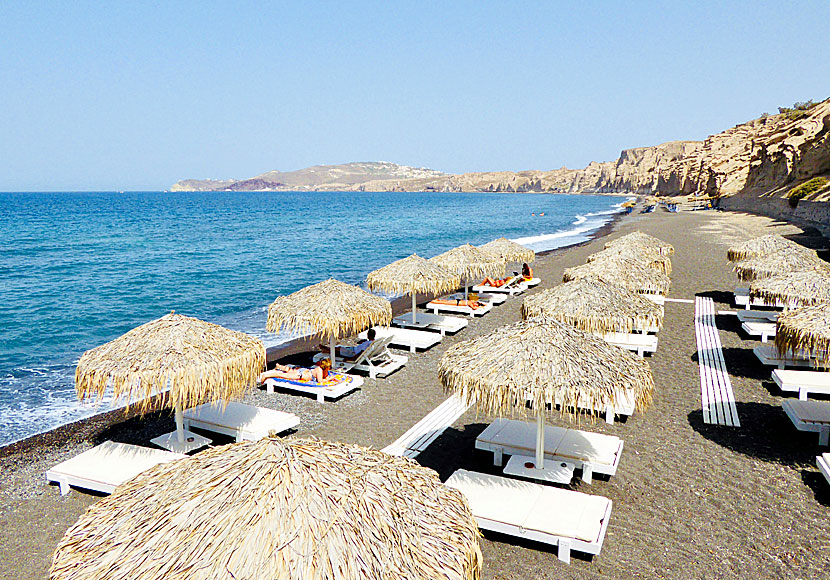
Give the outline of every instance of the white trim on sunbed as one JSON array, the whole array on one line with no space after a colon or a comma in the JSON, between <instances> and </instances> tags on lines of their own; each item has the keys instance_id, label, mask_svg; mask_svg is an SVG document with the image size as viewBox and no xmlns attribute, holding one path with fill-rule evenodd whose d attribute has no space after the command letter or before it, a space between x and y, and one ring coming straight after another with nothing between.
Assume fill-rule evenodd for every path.
<instances>
[{"instance_id":1,"label":"white trim on sunbed","mask_svg":"<svg viewBox=\"0 0 830 580\"><path fill-rule=\"evenodd\" d=\"M492 304L483 302L479 307L474 309L468 306L435 303L434 301L430 301L425 308L432 309L434 314L437 314L439 310L442 311L466 314L471 317L482 316L492 310L493 306Z\"/></svg>"},{"instance_id":2,"label":"white trim on sunbed","mask_svg":"<svg viewBox=\"0 0 830 580\"><path fill-rule=\"evenodd\" d=\"M183 414L184 429L198 428L235 437L236 441L255 441L272 434L281 433L297 426L300 421L296 415L266 408L249 405L237 402L228 402L224 409L222 403L210 404L204 404L185 410Z\"/></svg>"},{"instance_id":3,"label":"white trim on sunbed","mask_svg":"<svg viewBox=\"0 0 830 580\"><path fill-rule=\"evenodd\" d=\"M825 446L830 443L830 402L826 401L804 400L798 400L791 399L783 401L782 406L784 411L798 430L808 432L817 432L819 435L819 445Z\"/></svg>"},{"instance_id":4,"label":"white trim on sunbed","mask_svg":"<svg viewBox=\"0 0 830 580\"><path fill-rule=\"evenodd\" d=\"M357 389L362 385L364 381L363 377L352 375L347 375L348 381L339 382L334 384L322 386L311 383L307 386L285 381L275 378L266 379L265 384L268 393L274 393L276 388L278 388L315 395L318 402L323 403L326 398L331 399L337 399L345 394Z\"/></svg>"},{"instance_id":5,"label":"white trim on sunbed","mask_svg":"<svg viewBox=\"0 0 830 580\"><path fill-rule=\"evenodd\" d=\"M479 292L473 291L477 293L479 301L488 303L494 305L499 305L503 303L507 300L507 296L504 294L495 294L484 292ZM463 292L449 295L447 298L452 299L464 300L465 298Z\"/></svg>"},{"instance_id":6,"label":"white trim on sunbed","mask_svg":"<svg viewBox=\"0 0 830 580\"><path fill-rule=\"evenodd\" d=\"M496 287L488 285L479 284L472 287L473 291L477 292L494 293L504 293L513 296L521 293L528 289L528 285L524 283L522 278L519 276L514 276L510 280L500 287Z\"/></svg>"},{"instance_id":7,"label":"white trim on sunbed","mask_svg":"<svg viewBox=\"0 0 830 580\"><path fill-rule=\"evenodd\" d=\"M830 394L830 372L822 371L808 371L776 369L772 371L772 380L780 387L782 391L797 392L800 400L806 400L809 393Z\"/></svg>"},{"instance_id":8,"label":"white trim on sunbed","mask_svg":"<svg viewBox=\"0 0 830 580\"><path fill-rule=\"evenodd\" d=\"M653 334L627 333L620 333L615 332L611 333L599 334L607 343L635 352L639 357L644 357L645 353L652 353L656 352L658 344L658 337Z\"/></svg>"},{"instance_id":9,"label":"white trim on sunbed","mask_svg":"<svg viewBox=\"0 0 830 580\"><path fill-rule=\"evenodd\" d=\"M545 425L545 459L569 462L582 471L582 479L587 483L591 483L593 474L597 473L611 476L615 474L619 465L624 443L619 437L547 425ZM533 455L536 448L537 427L535 423L499 418L486 428L476 439L475 448L494 452L494 465L502 466L504 454L515 455Z\"/></svg>"},{"instance_id":10,"label":"white trim on sunbed","mask_svg":"<svg viewBox=\"0 0 830 580\"><path fill-rule=\"evenodd\" d=\"M421 329L435 330L440 331L442 336L448 333L453 334L468 326L468 320L460 317L435 314L427 312L418 312L416 318L416 322L412 323L412 313L410 312L401 315L393 319L393 324L400 327L411 327Z\"/></svg>"},{"instance_id":11,"label":"white trim on sunbed","mask_svg":"<svg viewBox=\"0 0 830 580\"><path fill-rule=\"evenodd\" d=\"M67 495L71 486L107 493L112 493L116 487L155 465L172 461L186 457L186 455L163 450L110 441L105 442L54 466L46 472L45 476L48 482L57 482L60 487L60 495Z\"/></svg>"},{"instance_id":12,"label":"white trim on sunbed","mask_svg":"<svg viewBox=\"0 0 830 580\"><path fill-rule=\"evenodd\" d=\"M760 337L761 342L767 342L770 337L774 337L776 333L776 323L756 321L748 321L742 323L742 330L748 335L752 337Z\"/></svg>"},{"instance_id":13,"label":"white trim on sunbed","mask_svg":"<svg viewBox=\"0 0 830 580\"><path fill-rule=\"evenodd\" d=\"M804 352L800 352L795 354L791 353L783 357L774 345L767 344L758 346L753 348L753 352L758 359L766 366L776 366L781 369L788 366L793 367L812 367L813 365L808 355Z\"/></svg>"},{"instance_id":14,"label":"white trim on sunbed","mask_svg":"<svg viewBox=\"0 0 830 580\"><path fill-rule=\"evenodd\" d=\"M409 348L410 352L415 353L417 349L426 350L440 343L443 335L432 332L411 329L390 327L376 326L374 329L376 334L376 338L382 338L391 337L391 344ZM367 335L368 331L363 331L357 336L361 339L367 339Z\"/></svg>"},{"instance_id":15,"label":"white trim on sunbed","mask_svg":"<svg viewBox=\"0 0 830 580\"><path fill-rule=\"evenodd\" d=\"M776 312L755 310L739 310L737 313L737 318L741 323L748 322L768 322L775 323L777 320L780 313Z\"/></svg>"},{"instance_id":16,"label":"white trim on sunbed","mask_svg":"<svg viewBox=\"0 0 830 580\"><path fill-rule=\"evenodd\" d=\"M817 466L819 470L830 485L830 453L824 453L821 455L816 457Z\"/></svg>"},{"instance_id":17,"label":"white trim on sunbed","mask_svg":"<svg viewBox=\"0 0 830 580\"><path fill-rule=\"evenodd\" d=\"M406 365L408 357L391 353L388 348L392 340L391 336L377 338L353 360L343 359L338 357L335 361L335 367L342 368L347 372L354 370L358 370L369 373L370 378L385 377ZM319 353L312 358L315 362L328 355L324 353Z\"/></svg>"},{"instance_id":18,"label":"white trim on sunbed","mask_svg":"<svg viewBox=\"0 0 830 580\"><path fill-rule=\"evenodd\" d=\"M606 498L543 485L465 470L456 470L444 484L460 491L466 497L479 528L558 546L558 556L561 561L569 563L571 550L594 554L599 554L605 537L613 503Z\"/></svg>"}]
</instances>

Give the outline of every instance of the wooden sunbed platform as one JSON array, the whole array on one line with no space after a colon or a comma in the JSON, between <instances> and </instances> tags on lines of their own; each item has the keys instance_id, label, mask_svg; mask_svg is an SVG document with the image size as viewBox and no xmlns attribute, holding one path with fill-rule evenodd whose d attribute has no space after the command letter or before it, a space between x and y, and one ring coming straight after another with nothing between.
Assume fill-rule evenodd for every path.
<instances>
[{"instance_id":1,"label":"wooden sunbed platform","mask_svg":"<svg viewBox=\"0 0 830 580\"><path fill-rule=\"evenodd\" d=\"M715 321L715 312L714 301L710 298L695 296L695 314L694 323L698 352L702 407L704 423L739 427L740 423L730 380L726 368L719 336Z\"/></svg>"}]
</instances>

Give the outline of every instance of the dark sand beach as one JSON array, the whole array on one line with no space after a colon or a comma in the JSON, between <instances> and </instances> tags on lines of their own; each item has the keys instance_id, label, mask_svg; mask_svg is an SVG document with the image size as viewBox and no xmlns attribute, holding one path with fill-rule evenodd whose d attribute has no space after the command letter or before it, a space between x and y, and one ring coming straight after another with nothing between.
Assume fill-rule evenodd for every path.
<instances>
[{"instance_id":1,"label":"dark sand beach","mask_svg":"<svg viewBox=\"0 0 830 580\"><path fill-rule=\"evenodd\" d=\"M582 421L581 428L620 436L626 443L617 475L588 485L576 480L570 488L612 499L614 508L602 552L591 560L575 553L570 566L557 560L556 549L486 532L481 541L484 560L483 579L774 578L810 579L830 577L830 487L815 468L815 457L820 451L816 434L796 431L781 409L782 396L750 350L759 343L741 335L735 315L718 315L717 322L742 426L738 428L703 425L693 321L694 304L667 301L658 352L649 358L656 385L651 408L612 425ZM68 527L101 496L75 489L62 498L57 487L46 485L43 474L49 467L107 439L147 445L150 438L173 428L169 412L124 420L121 412L72 425L0 450L0 578L46 579L53 549ZM385 379L366 379L361 390L322 405L309 397L258 390L247 395L244 402L292 412L302 418L296 434L383 448L446 399L437 380L437 364L448 347L520 319L521 297L513 298L426 353L410 354L407 366ZM671 298L692 299L696 293L711 296L719 310L734 310L729 301L737 280L725 259L727 246L764 233L798 234L794 239L812 247L825 245L824 239L787 224L751 215L710 212L633 214L614 224L611 238L638 228L674 245ZM420 463L437 471L444 480L458 467L497 474L490 454L474 450L474 440L490 420L470 410L417 458ZM580 264L609 239L601 237L589 243L540 256L533 267L544 282L530 293L559 284L564 268ZM215 443L229 442L215 435Z\"/></svg>"}]
</instances>

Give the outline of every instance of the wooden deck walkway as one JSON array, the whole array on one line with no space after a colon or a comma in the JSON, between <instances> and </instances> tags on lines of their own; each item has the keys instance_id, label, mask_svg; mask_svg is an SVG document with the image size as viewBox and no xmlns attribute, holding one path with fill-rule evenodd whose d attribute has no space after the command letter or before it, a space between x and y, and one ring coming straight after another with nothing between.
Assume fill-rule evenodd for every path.
<instances>
[{"instance_id":1,"label":"wooden deck walkway","mask_svg":"<svg viewBox=\"0 0 830 580\"><path fill-rule=\"evenodd\" d=\"M715 322L715 309L713 299L695 296L695 314L694 323L698 352L700 375L702 407L704 423L740 427L732 386L726 368L719 335Z\"/></svg>"},{"instance_id":2,"label":"wooden deck walkway","mask_svg":"<svg viewBox=\"0 0 830 580\"><path fill-rule=\"evenodd\" d=\"M398 439L382 450L390 454L413 458L421 452L469 408L458 396L451 396L411 428Z\"/></svg>"}]
</instances>

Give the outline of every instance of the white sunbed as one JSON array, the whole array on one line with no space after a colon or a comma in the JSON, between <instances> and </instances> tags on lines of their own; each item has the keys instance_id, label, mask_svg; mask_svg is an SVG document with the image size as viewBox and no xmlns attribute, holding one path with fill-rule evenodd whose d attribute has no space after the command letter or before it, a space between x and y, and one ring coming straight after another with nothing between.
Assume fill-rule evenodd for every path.
<instances>
[{"instance_id":1,"label":"white sunbed","mask_svg":"<svg viewBox=\"0 0 830 580\"><path fill-rule=\"evenodd\" d=\"M782 402L782 408L798 430L808 432L817 432L819 435L819 445L826 446L830 441L830 402L826 401L804 400L799 400L789 399Z\"/></svg>"},{"instance_id":2,"label":"white sunbed","mask_svg":"<svg viewBox=\"0 0 830 580\"><path fill-rule=\"evenodd\" d=\"M748 322L768 322L775 323L777 320L780 313L777 312L754 310L741 310L737 312L737 318L741 323Z\"/></svg>"},{"instance_id":3,"label":"white sunbed","mask_svg":"<svg viewBox=\"0 0 830 580\"><path fill-rule=\"evenodd\" d=\"M432 332L401 328L376 326L374 329L376 334L376 338L384 338L391 337L390 344L400 346L408 347L411 353L415 353L417 349L426 350L440 343L443 335ZM359 334L359 338L367 339L368 330Z\"/></svg>"},{"instance_id":4,"label":"white sunbed","mask_svg":"<svg viewBox=\"0 0 830 580\"><path fill-rule=\"evenodd\" d=\"M538 285L541 281L541 279L537 277L533 277L529 279L523 279L522 281L526 286L530 287L534 287Z\"/></svg>"},{"instance_id":5,"label":"white sunbed","mask_svg":"<svg viewBox=\"0 0 830 580\"><path fill-rule=\"evenodd\" d=\"M830 372L820 371L807 371L776 369L772 371L772 380L780 387L782 391L797 392L800 400L806 400L809 393L830 394Z\"/></svg>"},{"instance_id":6,"label":"white sunbed","mask_svg":"<svg viewBox=\"0 0 830 580\"><path fill-rule=\"evenodd\" d=\"M385 377L406 365L408 357L391 353L388 348L392 341L392 336L377 338L353 360L336 358L334 366L342 368L347 372L354 370L358 370L369 373L370 378ZM320 353L314 356L315 362L322 357L327 357L327 354Z\"/></svg>"},{"instance_id":7,"label":"white sunbed","mask_svg":"<svg viewBox=\"0 0 830 580\"><path fill-rule=\"evenodd\" d=\"M781 369L788 367L814 367L808 354L803 352L791 353L785 356L780 354L775 345L759 345L752 350L755 355L765 366L775 366Z\"/></svg>"},{"instance_id":8,"label":"white sunbed","mask_svg":"<svg viewBox=\"0 0 830 580\"><path fill-rule=\"evenodd\" d=\"M607 423L612 424L616 416L631 416L635 410L635 398L632 390L625 390L617 398L616 405L609 405L604 409L595 409L590 406L578 404L576 408L588 411L598 411L603 414ZM561 401L555 401L556 406L561 406Z\"/></svg>"},{"instance_id":9,"label":"white sunbed","mask_svg":"<svg viewBox=\"0 0 830 580\"><path fill-rule=\"evenodd\" d=\"M472 290L476 292L489 293L502 293L512 296L520 294L528 289L528 285L524 282L522 278L518 276L514 276L502 286L496 287L488 285L479 284L472 287Z\"/></svg>"},{"instance_id":10,"label":"white sunbed","mask_svg":"<svg viewBox=\"0 0 830 580\"><path fill-rule=\"evenodd\" d=\"M830 485L830 453L825 453L821 455L816 457L817 466L822 474Z\"/></svg>"},{"instance_id":11,"label":"white sunbed","mask_svg":"<svg viewBox=\"0 0 830 580\"><path fill-rule=\"evenodd\" d=\"M440 311L442 311L465 314L469 315L470 317L481 316L491 311L493 307L491 303L482 302L480 306L474 309L469 306L464 305L435 303L435 301L430 301L426 306L427 308L432 310L436 314Z\"/></svg>"},{"instance_id":12,"label":"white sunbed","mask_svg":"<svg viewBox=\"0 0 830 580\"><path fill-rule=\"evenodd\" d=\"M752 337L759 337L762 342L767 342L770 337L774 337L776 333L776 323L770 322L752 321L742 322L742 330Z\"/></svg>"},{"instance_id":13,"label":"white sunbed","mask_svg":"<svg viewBox=\"0 0 830 580\"><path fill-rule=\"evenodd\" d=\"M455 316L434 314L427 312L418 312L414 323L412 320L413 317L411 312L400 315L393 319L392 323L399 327L408 327L418 329L433 330L439 331L442 336L448 334L454 334L467 326L469 322L463 318Z\"/></svg>"},{"instance_id":14,"label":"white sunbed","mask_svg":"<svg viewBox=\"0 0 830 580\"><path fill-rule=\"evenodd\" d=\"M321 385L311 381L294 381L283 379L270 378L265 381L265 385L268 393L274 393L276 388L280 388L315 395L318 402L323 403L326 398L331 399L336 399L362 386L364 379L359 376L343 374L336 372L330 373L331 379L326 381Z\"/></svg>"},{"instance_id":15,"label":"white sunbed","mask_svg":"<svg viewBox=\"0 0 830 580\"><path fill-rule=\"evenodd\" d=\"M611 476L616 473L620 460L624 443L619 437L547 425L545 425L545 459L569 462L582 471L582 479L587 483L591 483L593 474L597 473ZM500 466L503 462L503 454L516 455L534 455L536 447L537 427L535 423L499 418L486 428L476 439L475 448L494 452L494 465Z\"/></svg>"},{"instance_id":16,"label":"white sunbed","mask_svg":"<svg viewBox=\"0 0 830 580\"><path fill-rule=\"evenodd\" d=\"M610 344L635 352L638 356L643 357L647 353L652 353L656 352L658 343L658 337L653 334L629 333L616 333L611 333L599 334L603 339Z\"/></svg>"},{"instance_id":17,"label":"white sunbed","mask_svg":"<svg viewBox=\"0 0 830 580\"><path fill-rule=\"evenodd\" d=\"M464 470L456 470L444 484L460 491L467 499L479 528L557 546L559 560L569 563L571 550L599 555L605 537L613 503L606 498L524 481Z\"/></svg>"},{"instance_id":18,"label":"white sunbed","mask_svg":"<svg viewBox=\"0 0 830 580\"><path fill-rule=\"evenodd\" d=\"M235 437L236 441L255 441L272 434L280 433L297 426L300 421L296 415L262 407L258 407L236 402L229 402L224 408L222 403L201 405L185 410L183 414L183 421L185 429L198 428Z\"/></svg>"},{"instance_id":19,"label":"white sunbed","mask_svg":"<svg viewBox=\"0 0 830 580\"><path fill-rule=\"evenodd\" d=\"M108 441L107 441L55 466L48 470L45 475L47 481L59 483L61 496L68 494L71 486L107 493L112 493L116 487L155 465L172 461L186 457L186 455L164 450Z\"/></svg>"},{"instance_id":20,"label":"white sunbed","mask_svg":"<svg viewBox=\"0 0 830 580\"><path fill-rule=\"evenodd\" d=\"M644 298L648 299L657 304L663 306L665 303L665 296L661 294L651 293L641 293L640 295Z\"/></svg>"},{"instance_id":21,"label":"white sunbed","mask_svg":"<svg viewBox=\"0 0 830 580\"><path fill-rule=\"evenodd\" d=\"M478 293L478 301L485 302L494 305L499 305L503 303L507 300L507 295L503 294L494 294L483 292ZM456 293L448 296L449 299L465 300L465 297L462 291L461 293Z\"/></svg>"}]
</instances>

